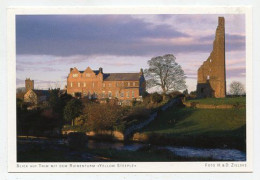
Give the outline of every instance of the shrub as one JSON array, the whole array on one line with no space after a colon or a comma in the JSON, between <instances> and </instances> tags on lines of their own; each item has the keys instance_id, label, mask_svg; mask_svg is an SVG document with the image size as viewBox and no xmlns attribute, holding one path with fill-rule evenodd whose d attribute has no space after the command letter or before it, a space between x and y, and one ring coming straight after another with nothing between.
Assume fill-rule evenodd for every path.
<instances>
[{"instance_id":1,"label":"shrub","mask_svg":"<svg viewBox=\"0 0 260 180\"><path fill-rule=\"evenodd\" d=\"M150 95L147 91L144 91L142 94L143 99L144 98Z\"/></svg>"},{"instance_id":2,"label":"shrub","mask_svg":"<svg viewBox=\"0 0 260 180\"><path fill-rule=\"evenodd\" d=\"M174 91L170 93L169 92L169 96L172 98L174 98L182 94L182 93L178 91Z\"/></svg>"},{"instance_id":3,"label":"shrub","mask_svg":"<svg viewBox=\"0 0 260 180\"><path fill-rule=\"evenodd\" d=\"M72 123L70 124L74 125L74 119L79 116L80 116L80 115L82 111L82 106L83 108L81 101L77 99L71 99L67 104L64 109L64 118L67 124L68 124Z\"/></svg>"},{"instance_id":4,"label":"shrub","mask_svg":"<svg viewBox=\"0 0 260 180\"><path fill-rule=\"evenodd\" d=\"M151 102L154 103L160 103L163 99L162 95L161 95L156 92L156 93L151 94Z\"/></svg>"},{"instance_id":5,"label":"shrub","mask_svg":"<svg viewBox=\"0 0 260 180\"><path fill-rule=\"evenodd\" d=\"M94 131L111 130L113 130L115 125L120 121L125 114L125 109L120 106L116 105L106 104L92 104L91 106L87 106L84 110L84 111L87 115L87 119L85 123L86 127L87 126Z\"/></svg>"},{"instance_id":6,"label":"shrub","mask_svg":"<svg viewBox=\"0 0 260 180\"><path fill-rule=\"evenodd\" d=\"M150 114L150 110L146 108L142 107L137 107L135 108L128 114L127 119L131 120L138 119L136 120L144 119L148 118Z\"/></svg>"}]
</instances>

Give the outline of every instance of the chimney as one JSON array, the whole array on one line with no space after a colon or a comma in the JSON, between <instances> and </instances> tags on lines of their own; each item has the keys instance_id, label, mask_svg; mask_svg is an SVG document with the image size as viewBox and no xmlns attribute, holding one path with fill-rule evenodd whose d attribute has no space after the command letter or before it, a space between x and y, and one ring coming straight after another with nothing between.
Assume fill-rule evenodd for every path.
<instances>
[{"instance_id":1,"label":"chimney","mask_svg":"<svg viewBox=\"0 0 260 180\"><path fill-rule=\"evenodd\" d=\"M103 74L103 68L101 66L99 69L99 72Z\"/></svg>"}]
</instances>

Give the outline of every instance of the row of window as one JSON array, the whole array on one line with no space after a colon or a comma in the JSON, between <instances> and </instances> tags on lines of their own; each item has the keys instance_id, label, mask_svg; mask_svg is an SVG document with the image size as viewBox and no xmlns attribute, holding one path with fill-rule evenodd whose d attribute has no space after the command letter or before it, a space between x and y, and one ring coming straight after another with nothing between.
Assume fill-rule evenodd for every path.
<instances>
[{"instance_id":1,"label":"row of window","mask_svg":"<svg viewBox=\"0 0 260 180\"><path fill-rule=\"evenodd\" d=\"M116 87L120 87L124 86L124 82L118 83L120 82L116 82ZM130 83L131 82L127 82L127 86L132 86L130 85L135 86L136 86L136 82ZM81 87L81 83L79 81L77 84L77 87ZM95 83L93 81L92 83L92 87L94 88L95 87ZM112 84L110 83L107 84L108 86L108 87L112 87ZM82 84L84 88L85 86L86 88L86 82L85 82ZM71 82L70 85L70 87L73 87L73 82ZM103 83L103 87L106 87L106 84L106 83Z\"/></svg>"},{"instance_id":2,"label":"row of window","mask_svg":"<svg viewBox=\"0 0 260 180\"><path fill-rule=\"evenodd\" d=\"M118 98L122 97L126 96L124 97L130 98L130 97L134 98L135 96L135 92L133 91L120 92L120 94L118 91L116 92L114 97ZM110 91L108 91L107 95L105 91L102 91L101 96L103 98L109 97L107 98L112 98L112 92ZM98 94L94 92L92 95L89 91L88 93L84 92L83 95L86 96L94 98L98 98Z\"/></svg>"},{"instance_id":3,"label":"row of window","mask_svg":"<svg viewBox=\"0 0 260 180\"><path fill-rule=\"evenodd\" d=\"M78 87L81 87L81 83L79 81L77 84ZM92 85L93 89L95 87L95 83L93 81ZM73 87L73 82L71 82L70 85L70 87ZM86 87L86 82L84 82L83 85L83 87Z\"/></svg>"},{"instance_id":4,"label":"row of window","mask_svg":"<svg viewBox=\"0 0 260 180\"><path fill-rule=\"evenodd\" d=\"M72 74L72 76L73 78L77 78L78 76L78 74L76 73L74 74ZM86 73L86 77L90 77L90 74L88 73Z\"/></svg>"},{"instance_id":5,"label":"row of window","mask_svg":"<svg viewBox=\"0 0 260 180\"><path fill-rule=\"evenodd\" d=\"M135 92L133 91L127 91L124 93L125 92L120 92L119 94L118 90L115 94L116 99L117 98L122 97L124 97L125 94L125 97L129 98L131 95L133 99L135 96ZM108 91L108 97L111 98L112 96L112 92L110 91ZM102 93L102 94L103 99L106 95L104 90Z\"/></svg>"}]
</instances>

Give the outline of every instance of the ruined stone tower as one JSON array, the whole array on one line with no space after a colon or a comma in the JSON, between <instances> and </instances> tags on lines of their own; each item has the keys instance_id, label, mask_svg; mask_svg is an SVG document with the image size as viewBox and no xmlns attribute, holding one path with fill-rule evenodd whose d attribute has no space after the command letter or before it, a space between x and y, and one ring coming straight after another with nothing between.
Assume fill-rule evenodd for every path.
<instances>
[{"instance_id":1,"label":"ruined stone tower","mask_svg":"<svg viewBox=\"0 0 260 180\"><path fill-rule=\"evenodd\" d=\"M30 80L30 78L26 78L25 83L26 92L30 90L30 89L34 89L34 80Z\"/></svg>"},{"instance_id":2,"label":"ruined stone tower","mask_svg":"<svg viewBox=\"0 0 260 180\"><path fill-rule=\"evenodd\" d=\"M203 62L203 63L198 70L197 96L200 98L211 97L222 98L226 96L226 81L225 60L225 22L224 17L219 17L218 20L218 26L216 30L215 39L213 43L213 49L209 56L207 60Z\"/></svg>"}]
</instances>

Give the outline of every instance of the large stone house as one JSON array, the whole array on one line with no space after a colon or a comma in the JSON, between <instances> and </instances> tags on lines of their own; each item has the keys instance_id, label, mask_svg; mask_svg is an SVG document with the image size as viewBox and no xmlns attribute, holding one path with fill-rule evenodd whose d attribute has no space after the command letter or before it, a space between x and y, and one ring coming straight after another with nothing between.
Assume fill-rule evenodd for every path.
<instances>
[{"instance_id":1,"label":"large stone house","mask_svg":"<svg viewBox=\"0 0 260 180\"><path fill-rule=\"evenodd\" d=\"M71 68L67 78L67 93L73 96L87 97L87 98L103 100L101 99L116 99L120 101L132 101L133 99L140 100L142 99L142 95L145 90L145 80L142 68L139 73L103 73L103 69L99 67L99 70L93 70L88 66L85 71L79 71L76 67Z\"/></svg>"}]
</instances>

